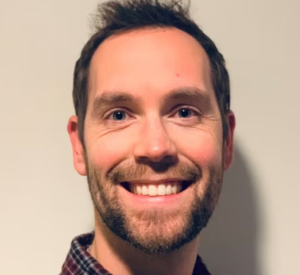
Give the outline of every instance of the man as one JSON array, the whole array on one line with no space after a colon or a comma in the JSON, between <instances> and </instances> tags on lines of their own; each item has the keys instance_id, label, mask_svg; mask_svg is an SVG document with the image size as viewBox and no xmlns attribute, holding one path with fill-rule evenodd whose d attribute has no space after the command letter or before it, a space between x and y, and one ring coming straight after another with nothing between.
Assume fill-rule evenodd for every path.
<instances>
[{"instance_id":1,"label":"man","mask_svg":"<svg viewBox=\"0 0 300 275\"><path fill-rule=\"evenodd\" d=\"M61 274L123 274L210 274L197 254L201 231L206 225L216 205L221 189L223 173L230 165L232 160L235 118L229 106L230 96L229 79L223 58L214 44L189 17L188 9L177 1L140 0L122 1L112 1L99 5L98 26L96 32L85 45L75 68L73 96L76 114L69 119L68 128L73 150L74 167L80 175L87 175L89 187L95 210L95 229L93 233L80 236L74 239Z\"/></svg>"}]
</instances>

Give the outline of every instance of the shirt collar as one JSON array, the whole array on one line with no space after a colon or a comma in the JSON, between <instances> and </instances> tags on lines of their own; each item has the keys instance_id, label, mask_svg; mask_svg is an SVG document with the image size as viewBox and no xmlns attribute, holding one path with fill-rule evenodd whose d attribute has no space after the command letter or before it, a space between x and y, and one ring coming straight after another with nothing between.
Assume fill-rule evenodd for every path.
<instances>
[{"instance_id":1,"label":"shirt collar","mask_svg":"<svg viewBox=\"0 0 300 275\"><path fill-rule=\"evenodd\" d=\"M77 237L73 239L70 250L64 263L60 275L112 275L99 263L90 255L87 249L92 243L94 236L94 232L90 233L84 234ZM201 258L197 255L197 260L194 268L193 275L210 275L205 266L202 262Z\"/></svg>"}]
</instances>

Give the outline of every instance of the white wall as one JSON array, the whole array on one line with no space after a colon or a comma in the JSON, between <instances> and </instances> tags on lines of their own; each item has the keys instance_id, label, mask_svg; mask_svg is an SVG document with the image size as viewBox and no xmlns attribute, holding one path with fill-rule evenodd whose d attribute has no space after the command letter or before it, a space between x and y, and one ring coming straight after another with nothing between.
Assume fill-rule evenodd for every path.
<instances>
[{"instance_id":1,"label":"white wall","mask_svg":"<svg viewBox=\"0 0 300 275\"><path fill-rule=\"evenodd\" d=\"M299 274L300 218L300 182L299 177L300 159L300 69L300 2L296 0L225 0L205 1L193 0L192 14L201 27L210 35L226 58L232 81L232 106L237 118L235 163L230 171L226 174L223 192L219 205L208 227L204 232L200 252L213 275L270 275ZM95 8L97 0L74 1L0 0L0 223L0 274L58 274L68 250L72 238L76 235L92 230L93 225L91 204L85 179L78 176L72 167L71 150L66 130L67 119L73 112L71 95L73 67L83 45L89 36L89 15Z\"/></svg>"}]
</instances>

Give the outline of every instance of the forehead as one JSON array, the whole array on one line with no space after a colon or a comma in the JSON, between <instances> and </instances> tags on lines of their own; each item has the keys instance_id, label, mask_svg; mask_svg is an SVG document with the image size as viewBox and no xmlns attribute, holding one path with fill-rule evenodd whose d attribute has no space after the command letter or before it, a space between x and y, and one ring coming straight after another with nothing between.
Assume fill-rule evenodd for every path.
<instances>
[{"instance_id":1,"label":"forehead","mask_svg":"<svg viewBox=\"0 0 300 275\"><path fill-rule=\"evenodd\" d=\"M140 97L149 97L150 93L152 98L156 98L170 91L179 87L186 87L191 86L207 93L213 93L211 81L210 66L208 58L204 50L198 42L190 35L180 30L173 28L156 28L154 29L144 29L131 31L127 33L112 36L105 40L96 51L91 62L89 76L89 102L105 91L124 91Z\"/></svg>"}]
</instances>

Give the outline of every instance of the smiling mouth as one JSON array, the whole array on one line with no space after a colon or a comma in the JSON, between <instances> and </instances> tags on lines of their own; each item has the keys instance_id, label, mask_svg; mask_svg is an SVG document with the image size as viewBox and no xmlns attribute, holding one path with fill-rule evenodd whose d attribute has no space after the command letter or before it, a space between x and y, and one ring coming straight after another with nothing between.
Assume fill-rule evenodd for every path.
<instances>
[{"instance_id":1,"label":"smiling mouth","mask_svg":"<svg viewBox=\"0 0 300 275\"><path fill-rule=\"evenodd\" d=\"M181 193L183 191L189 187L192 183L191 181L169 181L171 182L155 183L139 183L125 182L121 183L121 186L125 188L127 191L136 195L145 196L167 196Z\"/></svg>"}]
</instances>

